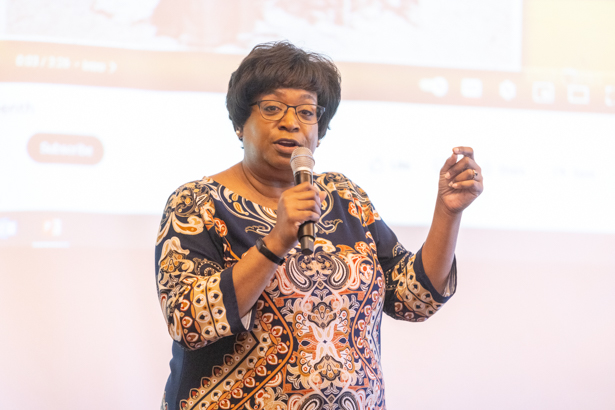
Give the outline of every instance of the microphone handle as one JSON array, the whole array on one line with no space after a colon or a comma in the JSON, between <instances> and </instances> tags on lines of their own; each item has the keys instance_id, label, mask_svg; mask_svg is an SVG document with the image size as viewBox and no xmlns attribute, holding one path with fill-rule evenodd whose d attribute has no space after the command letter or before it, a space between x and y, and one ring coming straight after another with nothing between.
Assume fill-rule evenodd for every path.
<instances>
[{"instance_id":1,"label":"microphone handle","mask_svg":"<svg viewBox=\"0 0 615 410\"><path fill-rule=\"evenodd\" d=\"M305 255L310 255L314 253L315 230L315 225L313 221L307 221L300 225L298 232L298 239L300 243L302 253ZM311 171L305 170L298 170L294 176L296 185L306 182L313 184L313 175Z\"/></svg>"}]
</instances>

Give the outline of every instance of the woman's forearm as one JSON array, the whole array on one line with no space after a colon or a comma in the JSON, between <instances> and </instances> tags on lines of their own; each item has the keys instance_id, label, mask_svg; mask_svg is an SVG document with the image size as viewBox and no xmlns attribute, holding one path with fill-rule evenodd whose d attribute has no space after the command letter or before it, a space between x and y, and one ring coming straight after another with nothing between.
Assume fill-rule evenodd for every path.
<instances>
[{"instance_id":1,"label":"woman's forearm","mask_svg":"<svg viewBox=\"0 0 615 410\"><path fill-rule=\"evenodd\" d=\"M279 265L266 257L262 254L253 246L245 253L240 261L238 261L233 269L233 282L240 316L242 317L250 311L266 287L272 279ZM264 241L274 254L285 255L289 249L277 247L273 240L267 241L267 236Z\"/></svg>"},{"instance_id":2,"label":"woman's forearm","mask_svg":"<svg viewBox=\"0 0 615 410\"><path fill-rule=\"evenodd\" d=\"M443 293L452 266L462 213L452 213L438 200L435 208L433 220L426 240L422 249L422 260L425 271L431 282L439 293Z\"/></svg>"}]
</instances>

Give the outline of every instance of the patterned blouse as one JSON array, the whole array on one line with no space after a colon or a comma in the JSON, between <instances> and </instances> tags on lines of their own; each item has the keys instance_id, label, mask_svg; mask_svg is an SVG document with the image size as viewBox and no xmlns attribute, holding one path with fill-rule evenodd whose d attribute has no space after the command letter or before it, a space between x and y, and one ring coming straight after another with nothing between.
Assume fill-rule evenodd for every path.
<instances>
[{"instance_id":1,"label":"patterned blouse","mask_svg":"<svg viewBox=\"0 0 615 410\"><path fill-rule=\"evenodd\" d=\"M233 283L233 266L259 237L268 234L276 223L276 211L245 199L209 178L184 184L169 197L157 236L156 263L159 300L173 343L170 370L161 409L385 409L383 375L380 360L380 325L383 311L396 319L421 322L432 316L455 292L456 270L454 262L444 297L435 290L424 271L420 251L415 255L405 249L381 219L363 190L340 173L314 174L314 183L328 195L323 203L314 255L304 256L298 246L290 252L248 315L240 318Z\"/></svg>"}]
</instances>

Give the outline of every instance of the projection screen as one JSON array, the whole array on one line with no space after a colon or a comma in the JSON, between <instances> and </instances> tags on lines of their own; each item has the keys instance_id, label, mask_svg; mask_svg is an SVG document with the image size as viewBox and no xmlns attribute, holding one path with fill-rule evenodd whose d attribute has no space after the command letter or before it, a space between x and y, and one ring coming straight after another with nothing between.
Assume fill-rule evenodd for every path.
<instances>
[{"instance_id":1,"label":"projection screen","mask_svg":"<svg viewBox=\"0 0 615 410\"><path fill-rule=\"evenodd\" d=\"M168 195L181 184L220 172L241 160L243 153L225 109L225 93L230 75L255 44L282 39L333 58L342 73L342 103L315 155L316 171L341 171L366 190L379 212L407 248L416 252L424 241L434 210L438 171L454 146L473 146L485 179L485 192L464 214L456 255L459 275L457 293L436 316L424 323L404 323L385 317L381 342L388 409L615 409L615 301L611 295L615 285L615 190L610 182L615 145L615 2L607 0L323 0L308 2L285 0L0 0L0 266L3 294L0 300L1 353L0 386L2 409L148 409L160 407L172 346L156 296L154 257L155 234Z\"/></svg>"}]
</instances>

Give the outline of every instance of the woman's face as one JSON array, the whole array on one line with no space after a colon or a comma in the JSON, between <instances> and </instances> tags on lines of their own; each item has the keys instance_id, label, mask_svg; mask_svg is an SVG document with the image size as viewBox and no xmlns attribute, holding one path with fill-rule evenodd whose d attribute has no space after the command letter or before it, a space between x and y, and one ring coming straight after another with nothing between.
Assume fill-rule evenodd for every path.
<instances>
[{"instance_id":1,"label":"woman's face","mask_svg":"<svg viewBox=\"0 0 615 410\"><path fill-rule=\"evenodd\" d=\"M250 116L246 122L241 133L243 139L244 153L244 163L251 171L272 177L281 177L288 178L290 170L290 160L292 152L298 147L308 147L313 153L318 143L318 124L311 125L300 122L294 108L289 108L285 114L280 120L274 121L266 120L261 114L258 106L254 105ZM293 106L304 104L317 104L317 97L316 93L300 89L284 88L259 96L257 101L268 100L274 100Z\"/></svg>"}]
</instances>

